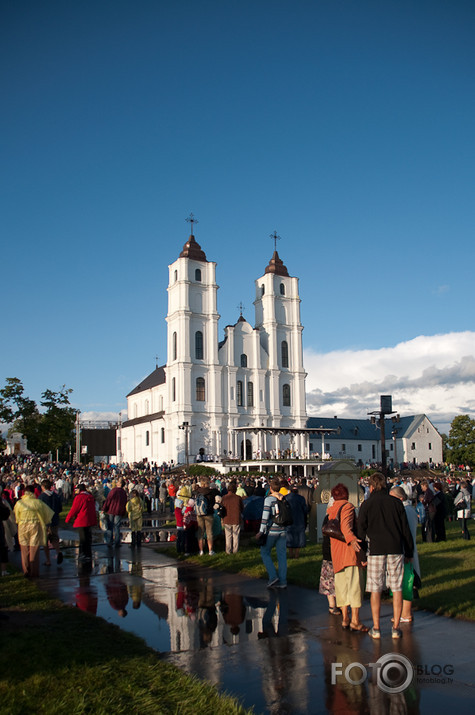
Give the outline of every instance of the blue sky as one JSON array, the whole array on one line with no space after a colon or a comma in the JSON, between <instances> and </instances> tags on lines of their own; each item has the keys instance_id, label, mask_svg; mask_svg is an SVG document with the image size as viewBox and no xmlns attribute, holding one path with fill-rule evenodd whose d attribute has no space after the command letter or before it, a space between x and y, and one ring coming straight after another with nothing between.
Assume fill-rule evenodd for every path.
<instances>
[{"instance_id":1,"label":"blue sky","mask_svg":"<svg viewBox=\"0 0 475 715\"><path fill-rule=\"evenodd\" d=\"M261 276L274 248L269 234L276 229L281 238L277 248L291 275L300 277L309 410L321 415L361 416L378 404L378 393L393 391L393 405L402 412L424 411L438 424L447 424L456 413L475 413L475 358L473 257L475 161L475 4L470 1L407 0L207 1L19 2L3 2L0 12L0 70L2 83L0 200L4 323L0 378L20 377L29 396L38 401L44 388L73 387L72 404L84 413L115 412L126 407L125 394L166 357L167 266L176 259L190 231L184 220L191 210L199 220L196 236L210 260L217 261L221 329L238 319L241 300L246 318L253 324L254 280Z\"/></svg>"}]
</instances>

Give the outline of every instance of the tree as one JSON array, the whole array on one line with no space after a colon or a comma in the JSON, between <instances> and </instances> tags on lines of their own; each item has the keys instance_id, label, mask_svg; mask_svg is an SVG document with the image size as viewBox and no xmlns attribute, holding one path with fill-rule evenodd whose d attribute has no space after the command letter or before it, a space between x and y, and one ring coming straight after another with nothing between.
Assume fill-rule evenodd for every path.
<instances>
[{"instance_id":1,"label":"tree","mask_svg":"<svg viewBox=\"0 0 475 715\"><path fill-rule=\"evenodd\" d=\"M0 392L0 420L11 425L9 430L9 434L16 432L23 434L28 439L28 446L31 451L39 451L38 429L41 416L34 401L24 396L24 388L21 381L17 378L7 378L5 387Z\"/></svg>"},{"instance_id":2,"label":"tree","mask_svg":"<svg viewBox=\"0 0 475 715\"><path fill-rule=\"evenodd\" d=\"M42 407L46 408L46 412L42 416L40 428L41 439L43 446L43 451L48 452L53 452L65 448L73 442L74 438L73 434L75 426L76 410L70 407L69 396L73 390L63 385L59 392L55 392L48 389L42 393Z\"/></svg>"},{"instance_id":3,"label":"tree","mask_svg":"<svg viewBox=\"0 0 475 715\"><path fill-rule=\"evenodd\" d=\"M452 421L447 444L448 448L447 458L455 464L466 464L475 465L475 420L471 419L468 415L459 415Z\"/></svg>"},{"instance_id":4,"label":"tree","mask_svg":"<svg viewBox=\"0 0 475 715\"><path fill-rule=\"evenodd\" d=\"M34 415L38 410L35 402L24 396L24 388L21 382L18 378L7 378L5 387L0 392L0 420L6 423L10 423L20 419Z\"/></svg>"},{"instance_id":5,"label":"tree","mask_svg":"<svg viewBox=\"0 0 475 715\"><path fill-rule=\"evenodd\" d=\"M33 452L46 453L58 450L62 451L62 456L66 456L69 446L74 440L74 432L76 411L70 407L69 398L72 390L63 385L57 393L48 389L43 392L41 406L47 410L41 415L35 402L24 396L24 388L21 381L17 378L7 378L5 387L0 392L0 420L10 424L9 432L19 432L27 438L29 450Z\"/></svg>"}]
</instances>

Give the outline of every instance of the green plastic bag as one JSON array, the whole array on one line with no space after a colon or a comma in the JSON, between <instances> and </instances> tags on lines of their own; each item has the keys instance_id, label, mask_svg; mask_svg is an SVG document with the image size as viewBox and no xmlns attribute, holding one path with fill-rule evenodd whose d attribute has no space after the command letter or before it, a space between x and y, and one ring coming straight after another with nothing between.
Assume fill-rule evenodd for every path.
<instances>
[{"instance_id":1,"label":"green plastic bag","mask_svg":"<svg viewBox=\"0 0 475 715\"><path fill-rule=\"evenodd\" d=\"M413 599L414 573L413 567L412 563L404 563L404 570L402 590L403 600L412 601Z\"/></svg>"},{"instance_id":2,"label":"green plastic bag","mask_svg":"<svg viewBox=\"0 0 475 715\"><path fill-rule=\"evenodd\" d=\"M412 563L405 563L404 566L403 579L402 590L403 600L412 601L413 599L414 573L413 567ZM391 597L393 594L391 590L390 590Z\"/></svg>"}]
</instances>

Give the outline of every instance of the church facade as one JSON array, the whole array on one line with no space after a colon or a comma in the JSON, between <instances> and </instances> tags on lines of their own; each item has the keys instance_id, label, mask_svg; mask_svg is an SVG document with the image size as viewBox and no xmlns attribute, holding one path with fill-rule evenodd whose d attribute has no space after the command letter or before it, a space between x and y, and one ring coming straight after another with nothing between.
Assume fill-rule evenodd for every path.
<instances>
[{"instance_id":1,"label":"church facade","mask_svg":"<svg viewBox=\"0 0 475 715\"><path fill-rule=\"evenodd\" d=\"M224 339L219 340L218 286L216 282L216 263L207 259L192 231L177 260L169 266L167 329L167 363L158 367L127 396L128 418L119 428L117 451L120 461L132 463L146 459L151 462L183 464L206 458L254 458L266 454L277 457L286 450L303 456L308 448L308 438L303 431L307 423L300 306L297 278L291 276L275 250L262 276L255 281L255 316L254 327L241 315L236 323L224 327Z\"/></svg>"}]
</instances>

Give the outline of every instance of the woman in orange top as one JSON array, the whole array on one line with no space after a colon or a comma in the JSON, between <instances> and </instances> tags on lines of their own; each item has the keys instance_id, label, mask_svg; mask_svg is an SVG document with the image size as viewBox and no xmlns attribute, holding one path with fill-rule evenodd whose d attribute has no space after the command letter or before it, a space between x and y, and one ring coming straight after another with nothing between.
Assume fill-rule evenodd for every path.
<instances>
[{"instance_id":1,"label":"woman in orange top","mask_svg":"<svg viewBox=\"0 0 475 715\"><path fill-rule=\"evenodd\" d=\"M349 493L345 485L339 483L332 489L331 494L334 500L333 504L327 508L328 519L335 519L340 511L340 522L341 530L345 538L345 542L332 538L330 539L332 560L335 576L335 592L337 605L342 611L342 628L365 633L370 629L361 623L359 616L359 610L362 604L362 599L364 583L360 543L354 531L355 507L348 501ZM351 608L351 621L349 614L349 608Z\"/></svg>"}]
</instances>

